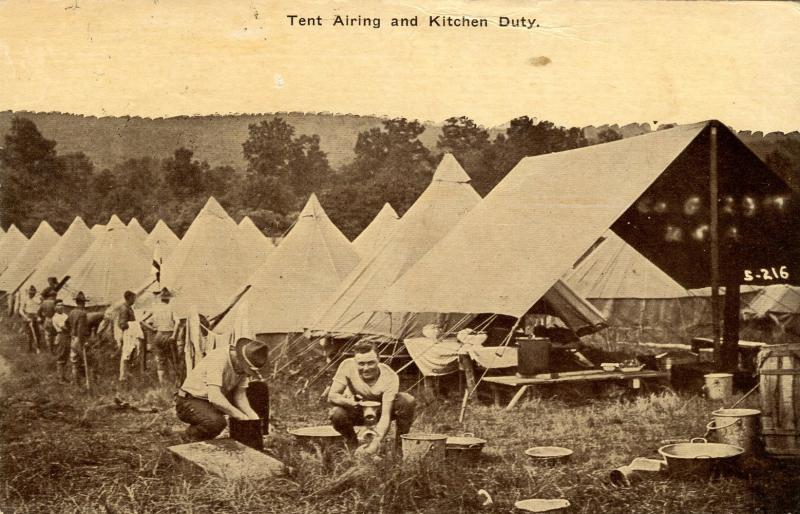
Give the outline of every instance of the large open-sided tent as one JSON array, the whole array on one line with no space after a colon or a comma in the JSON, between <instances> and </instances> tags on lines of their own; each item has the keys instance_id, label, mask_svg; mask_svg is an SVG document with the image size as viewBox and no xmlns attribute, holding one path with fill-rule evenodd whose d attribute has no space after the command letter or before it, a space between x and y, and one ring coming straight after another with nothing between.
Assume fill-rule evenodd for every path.
<instances>
[{"instance_id":1,"label":"large open-sided tent","mask_svg":"<svg viewBox=\"0 0 800 514\"><path fill-rule=\"evenodd\" d=\"M58 241L38 263L36 269L23 286L23 290L32 284L40 291L48 285L47 277L56 277L59 281L64 277L71 266L88 250L95 238L80 216L76 217Z\"/></svg>"},{"instance_id":2,"label":"large open-sided tent","mask_svg":"<svg viewBox=\"0 0 800 514\"><path fill-rule=\"evenodd\" d=\"M23 233L18 230L15 225L12 224L3 238L2 245L0 245L0 279L8 268L8 266L20 252L28 242L28 240Z\"/></svg>"},{"instance_id":3,"label":"large open-sided tent","mask_svg":"<svg viewBox=\"0 0 800 514\"><path fill-rule=\"evenodd\" d=\"M238 234L238 226L212 196L199 213L168 259L163 262L161 274L161 284L174 292L173 306L179 315L185 316L193 305L201 314L215 315L221 312L227 307L227 303L241 288L256 269L259 263L256 256L246 250Z\"/></svg>"},{"instance_id":4,"label":"large open-sided tent","mask_svg":"<svg viewBox=\"0 0 800 514\"><path fill-rule=\"evenodd\" d=\"M399 221L399 217L396 212L389 203L385 203L373 220L352 242L354 248L362 258L366 257L375 251L390 238L396 228Z\"/></svg>"},{"instance_id":5,"label":"large open-sided tent","mask_svg":"<svg viewBox=\"0 0 800 514\"><path fill-rule=\"evenodd\" d=\"M715 177L720 214L720 276L723 283L739 284L744 270L786 266L794 280L798 279L800 218L797 199L784 181L769 170L725 125L712 121L677 127L599 145L523 159L465 219L386 292L378 303L381 311L397 312L494 313L520 317L610 228L685 288L708 286L711 274L709 235L711 177Z\"/></svg>"},{"instance_id":6,"label":"large open-sided tent","mask_svg":"<svg viewBox=\"0 0 800 514\"><path fill-rule=\"evenodd\" d=\"M34 270L39 262L52 248L59 241L59 236L51 226L46 221L42 221L35 232L25 245L16 256L9 264L7 269L0 277L0 290L5 291L15 291L26 281Z\"/></svg>"},{"instance_id":7,"label":"large open-sided tent","mask_svg":"<svg viewBox=\"0 0 800 514\"><path fill-rule=\"evenodd\" d=\"M407 326L404 319L389 317L372 317L376 301L388 287L413 265L482 200L469 183L470 178L451 154L445 154L436 170L428 187L402 217L390 239L375 252L360 262L333 297L321 309L319 318L311 326L316 331L324 331L338 335L371 334L395 339L405 336L412 327ZM427 284L419 283L417 287L427 290Z\"/></svg>"},{"instance_id":8,"label":"large open-sided tent","mask_svg":"<svg viewBox=\"0 0 800 514\"><path fill-rule=\"evenodd\" d=\"M275 248L247 282L251 287L218 327L223 332L232 329L235 321L243 316L251 330L256 334L286 334L303 332L313 318L321 304L337 291L342 282L359 262L359 257L348 240L329 219L316 197L312 194L293 227L279 247Z\"/></svg>"},{"instance_id":9,"label":"large open-sided tent","mask_svg":"<svg viewBox=\"0 0 800 514\"><path fill-rule=\"evenodd\" d=\"M104 231L100 233L88 249L66 272L71 277L60 296L64 299L65 304L74 305L73 295L82 290L87 299L87 306L92 307L107 306L119 300L126 290L136 290L142 286L151 274L151 253L140 237L133 234L115 214L105 226Z\"/></svg>"},{"instance_id":10,"label":"large open-sided tent","mask_svg":"<svg viewBox=\"0 0 800 514\"><path fill-rule=\"evenodd\" d=\"M158 220L153 229L145 239L145 243L147 247L153 249L158 242L163 260L167 258L178 244L179 239L175 234L163 220Z\"/></svg>"}]
</instances>

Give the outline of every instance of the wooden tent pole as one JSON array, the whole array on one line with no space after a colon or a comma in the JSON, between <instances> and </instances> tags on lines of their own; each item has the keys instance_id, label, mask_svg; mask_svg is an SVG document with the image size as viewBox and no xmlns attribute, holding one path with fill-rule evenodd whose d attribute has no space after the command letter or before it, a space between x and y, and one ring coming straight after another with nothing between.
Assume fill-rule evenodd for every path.
<instances>
[{"instance_id":1,"label":"wooden tent pole","mask_svg":"<svg viewBox=\"0 0 800 514\"><path fill-rule=\"evenodd\" d=\"M717 127L712 125L710 129L710 172L709 195L710 217L710 230L711 286L711 305L714 352L714 361L717 367L721 367L720 322L720 315L718 291L719 285L719 245L718 222L718 177L717 154Z\"/></svg>"}]
</instances>

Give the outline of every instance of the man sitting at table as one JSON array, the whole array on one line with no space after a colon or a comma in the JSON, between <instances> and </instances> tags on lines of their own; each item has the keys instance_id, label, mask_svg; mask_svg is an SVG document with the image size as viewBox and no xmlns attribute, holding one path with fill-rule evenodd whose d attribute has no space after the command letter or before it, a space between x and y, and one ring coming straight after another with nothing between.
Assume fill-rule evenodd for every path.
<instances>
[{"instance_id":1,"label":"man sitting at table","mask_svg":"<svg viewBox=\"0 0 800 514\"><path fill-rule=\"evenodd\" d=\"M330 411L330 419L334 429L344 436L349 447L354 448L358 446L358 440L353 426L365 424L361 401L378 401L381 405L378 414L378 420L374 430L376 434L366 445L357 449L356 453L374 454L379 448L390 427L391 420L397 420L395 445L399 446L401 435L409 432L414 419L415 401L412 395L399 392L399 378L396 372L387 365L380 362L373 343L366 341L360 341L354 345L354 357L341 362L334 377L327 399L333 406Z\"/></svg>"}]
</instances>

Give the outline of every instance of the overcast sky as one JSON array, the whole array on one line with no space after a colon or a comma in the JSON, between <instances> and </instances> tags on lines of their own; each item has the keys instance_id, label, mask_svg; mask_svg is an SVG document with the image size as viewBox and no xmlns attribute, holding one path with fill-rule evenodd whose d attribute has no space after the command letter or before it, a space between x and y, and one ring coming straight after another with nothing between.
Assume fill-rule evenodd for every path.
<instances>
[{"instance_id":1,"label":"overcast sky","mask_svg":"<svg viewBox=\"0 0 800 514\"><path fill-rule=\"evenodd\" d=\"M525 113L566 125L643 122L692 122L716 117L737 129L788 131L800 129L800 6L796 3L590 2L345 2L264 1L86 0L30 1L0 0L0 109L56 111L101 115L167 116L185 114L292 111L318 111L410 117L439 122L452 115L467 115L489 127ZM488 16L490 28L427 28L428 15ZM330 26L334 15L381 16L382 28ZM496 25L499 16L537 18L538 29L502 28ZM288 14L324 17L327 27L289 27ZM392 16L419 16L420 28L393 28L388 25Z\"/></svg>"}]
</instances>

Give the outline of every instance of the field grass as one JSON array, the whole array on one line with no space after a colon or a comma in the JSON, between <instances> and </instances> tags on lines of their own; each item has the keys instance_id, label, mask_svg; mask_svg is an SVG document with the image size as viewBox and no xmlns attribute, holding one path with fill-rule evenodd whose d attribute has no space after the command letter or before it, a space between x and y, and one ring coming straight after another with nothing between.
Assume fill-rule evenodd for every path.
<instances>
[{"instance_id":1,"label":"field grass","mask_svg":"<svg viewBox=\"0 0 800 514\"><path fill-rule=\"evenodd\" d=\"M2 436L0 480L0 511L5 512L344 512L510 512L516 500L534 497L569 499L573 512L703 512L714 513L795 512L800 504L800 467L759 460L747 460L737 475L713 481L680 481L659 475L626 488L615 488L608 483L608 471L639 457L655 457L661 440L702 435L710 412L720 406L701 398L665 390L634 397L609 397L586 389L564 388L545 391L509 413L488 405L471 405L464 426L457 422L459 403L455 394L445 399L433 398L415 389L421 408L415 429L451 433L471 432L490 441L481 460L473 465L449 465L438 468L402 467L388 450L382 460L365 465L366 472L337 489L330 486L354 463L342 455L326 468L313 453L295 445L286 429L326 422L326 406L318 400L323 384L307 394L295 396L296 382L271 383L274 433L267 439L268 451L294 469L286 478L236 483L190 473L173 461L165 447L179 442L175 431L183 427L173 413L171 392L154 387L149 378L128 390L116 390L111 364L104 370L91 397L55 379L52 356L23 354L20 337L6 321L0 327L0 432ZM560 445L576 451L569 463L555 467L534 466L522 452L532 445ZM159 412L143 413L109 407L115 396ZM490 492L495 504L481 508L480 488Z\"/></svg>"}]
</instances>

